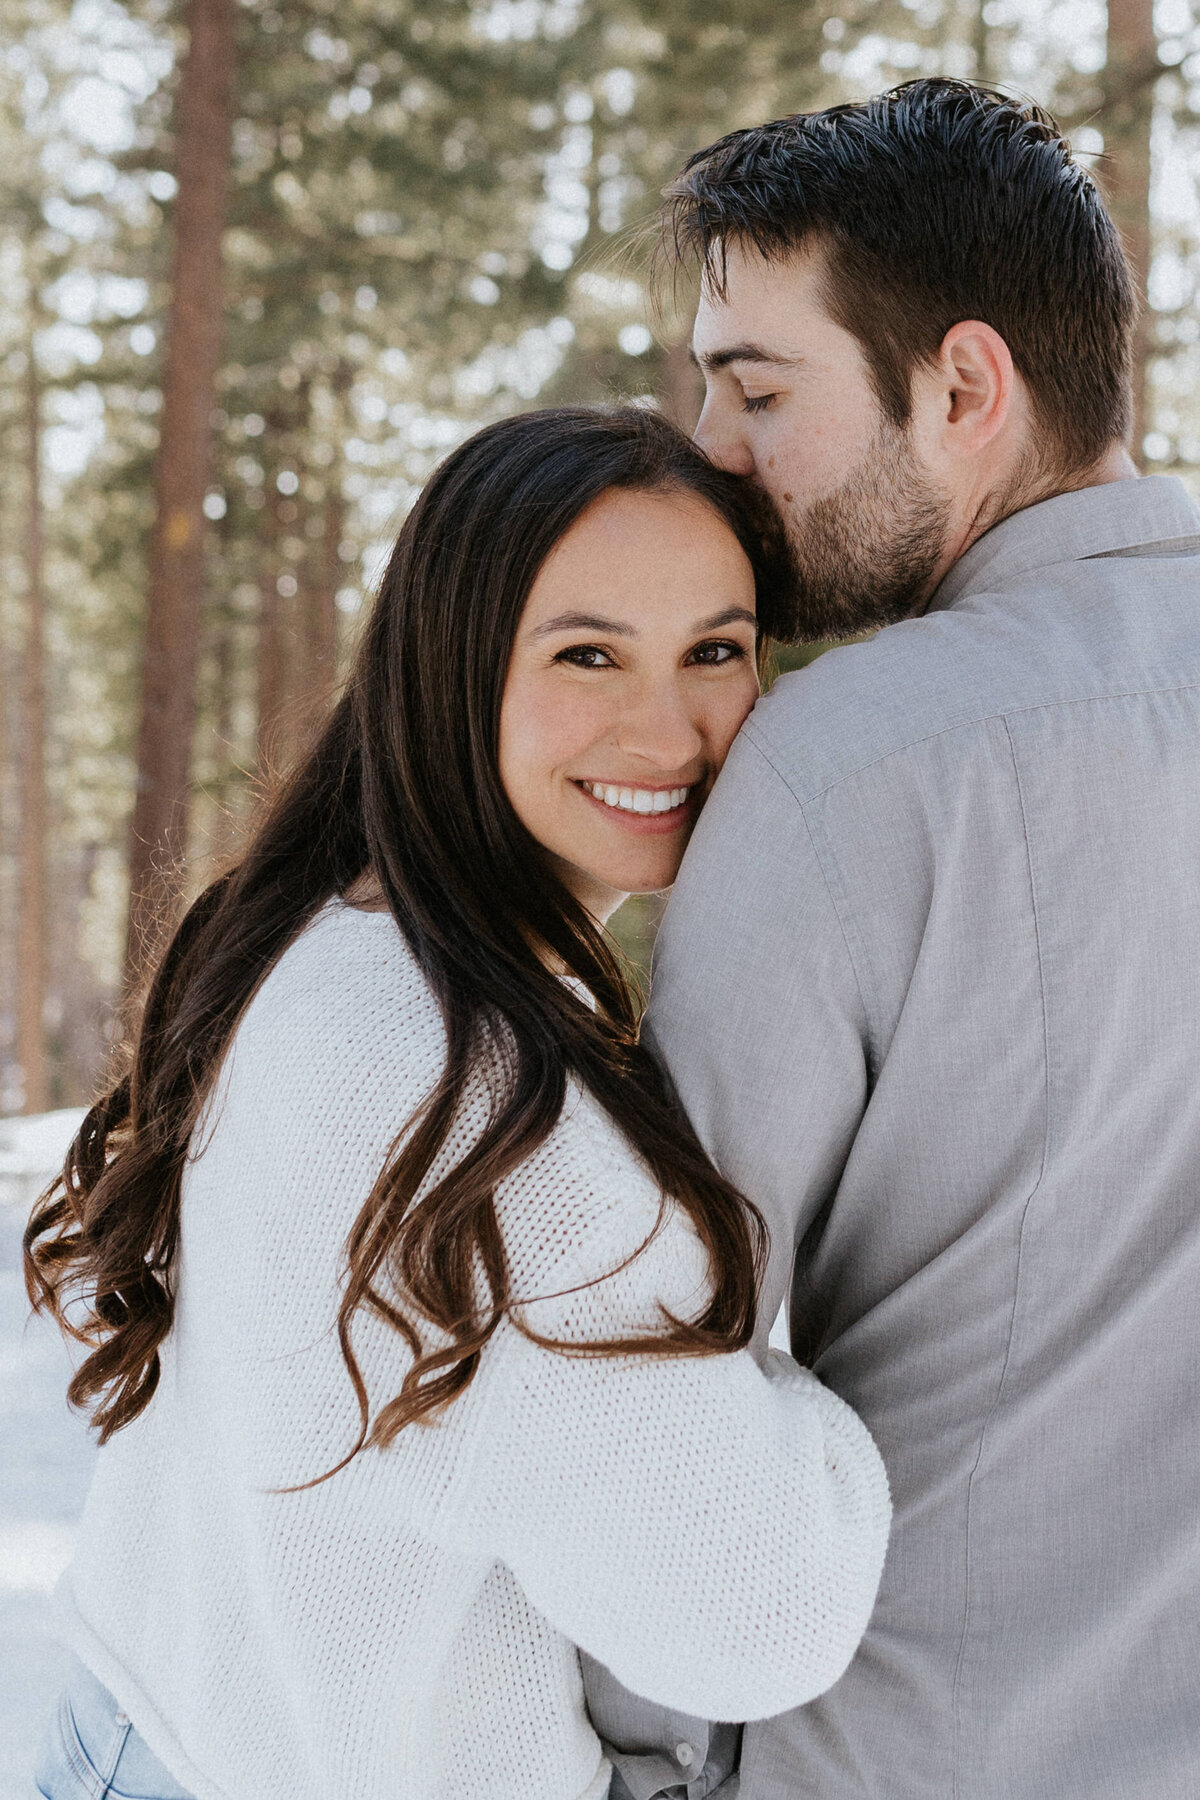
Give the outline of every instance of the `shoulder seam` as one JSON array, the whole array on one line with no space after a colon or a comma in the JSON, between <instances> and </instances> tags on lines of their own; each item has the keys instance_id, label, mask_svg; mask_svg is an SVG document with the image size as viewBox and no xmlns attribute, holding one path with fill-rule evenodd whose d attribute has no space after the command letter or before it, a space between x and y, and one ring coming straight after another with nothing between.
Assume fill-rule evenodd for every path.
<instances>
[{"instance_id":1,"label":"shoulder seam","mask_svg":"<svg viewBox=\"0 0 1200 1800\"><path fill-rule=\"evenodd\" d=\"M801 807L819 798L843 783L889 760L945 736L1032 713L1118 700L1197 691L1200 687L1200 682L1181 682L1169 685L1120 690L1031 703L1027 705L1003 707L976 715L900 743L861 764L845 771L811 792L801 792L779 767L763 743L761 734L752 728L752 716L743 725L742 732L760 753Z\"/></svg>"}]
</instances>

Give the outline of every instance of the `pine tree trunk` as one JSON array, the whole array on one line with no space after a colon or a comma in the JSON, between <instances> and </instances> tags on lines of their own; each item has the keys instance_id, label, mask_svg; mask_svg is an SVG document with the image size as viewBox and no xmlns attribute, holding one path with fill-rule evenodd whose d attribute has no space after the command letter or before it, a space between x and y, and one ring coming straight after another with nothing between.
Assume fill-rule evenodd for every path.
<instances>
[{"instance_id":1,"label":"pine tree trunk","mask_svg":"<svg viewBox=\"0 0 1200 1800\"><path fill-rule=\"evenodd\" d=\"M131 895L126 974L128 988L135 986L155 945L157 901L178 888L186 841L190 756L204 581L204 498L210 472L211 422L222 328L222 238L231 156L231 120L235 30L233 0L187 0L188 50L181 68L177 103L177 190L171 302L168 322L160 440L155 470L156 518L151 547L135 801L130 842Z\"/></svg>"},{"instance_id":2,"label":"pine tree trunk","mask_svg":"<svg viewBox=\"0 0 1200 1800\"><path fill-rule=\"evenodd\" d=\"M989 26L986 16L987 0L976 0L972 21L972 48L974 63L974 78L979 84L988 85L992 79L992 64Z\"/></svg>"},{"instance_id":3,"label":"pine tree trunk","mask_svg":"<svg viewBox=\"0 0 1200 1800\"><path fill-rule=\"evenodd\" d=\"M326 488L315 499L308 494L310 477L304 474L303 465L312 442L311 390L303 383L297 393L296 419L292 435L296 449L295 466L303 476L293 529L306 546L295 572L300 587L295 605L296 629L294 638L293 681L289 700L293 716L295 744L306 748L316 738L336 682L336 618L337 546L344 530L340 495Z\"/></svg>"},{"instance_id":4,"label":"pine tree trunk","mask_svg":"<svg viewBox=\"0 0 1200 1800\"><path fill-rule=\"evenodd\" d=\"M239 740L239 700L242 684L244 633L241 608L230 594L209 615L214 688L211 702L217 762L214 790L219 807L210 850L219 868L226 865L236 849L241 833L245 769L253 754L248 746ZM231 519L227 513L217 529L225 570L229 568L235 545Z\"/></svg>"},{"instance_id":5,"label":"pine tree trunk","mask_svg":"<svg viewBox=\"0 0 1200 1800\"><path fill-rule=\"evenodd\" d=\"M26 521L26 626L24 635L19 769L20 815L17 968L17 1056L22 1072L22 1110L29 1115L46 1111L50 1103L44 1025L47 957L46 816L45 749L43 528L42 520L40 387L32 343L29 347L26 397L27 516Z\"/></svg>"},{"instance_id":6,"label":"pine tree trunk","mask_svg":"<svg viewBox=\"0 0 1200 1800\"><path fill-rule=\"evenodd\" d=\"M339 449L324 473L325 490L323 523L313 621L315 670L322 685L323 698L328 701L337 687L340 675L338 612L336 598L347 571L340 554L346 531L347 512L343 489L344 468ZM352 382L352 368L342 359L334 372L331 389L334 406L333 421L336 445L344 441L346 433L346 405Z\"/></svg>"},{"instance_id":7,"label":"pine tree trunk","mask_svg":"<svg viewBox=\"0 0 1200 1800\"><path fill-rule=\"evenodd\" d=\"M337 611L336 598L344 570L339 551L346 529L346 510L340 487L340 470L331 475L324 504L324 513L320 580L318 585L314 625L316 667L327 694L336 686L338 675Z\"/></svg>"},{"instance_id":8,"label":"pine tree trunk","mask_svg":"<svg viewBox=\"0 0 1200 1800\"><path fill-rule=\"evenodd\" d=\"M663 359L661 385L663 410L671 420L683 430L691 434L696 426L703 402L703 385L701 376L691 359L689 338L683 338L669 346Z\"/></svg>"},{"instance_id":9,"label":"pine tree trunk","mask_svg":"<svg viewBox=\"0 0 1200 1800\"><path fill-rule=\"evenodd\" d=\"M297 745L306 677L306 614L303 560L285 546L300 533L303 521L299 499L279 492L279 478L284 469L299 472L307 413L290 395L267 412L264 448L274 454L267 456L265 523L259 555L259 611L256 665L258 770L260 780L270 786L291 762ZM296 583L296 592L284 592L290 578Z\"/></svg>"},{"instance_id":10,"label":"pine tree trunk","mask_svg":"<svg viewBox=\"0 0 1200 1800\"><path fill-rule=\"evenodd\" d=\"M287 671L281 598L277 589L278 566L273 556L261 571L259 585L260 595L256 659L257 763L260 780L269 781L283 758L279 740Z\"/></svg>"},{"instance_id":11,"label":"pine tree trunk","mask_svg":"<svg viewBox=\"0 0 1200 1800\"><path fill-rule=\"evenodd\" d=\"M77 1106L91 1102L103 1077L112 1024L110 1002L95 971L81 947L82 922L101 855L101 845L95 841L79 844L55 860L56 945L49 982L50 1011L61 1015L61 1025L51 1038L57 1050L55 1092L57 1104Z\"/></svg>"},{"instance_id":12,"label":"pine tree trunk","mask_svg":"<svg viewBox=\"0 0 1200 1800\"><path fill-rule=\"evenodd\" d=\"M1143 461L1142 443L1147 429L1146 404L1146 374L1151 345L1147 284L1152 250L1150 216L1151 132L1155 78L1158 68L1152 0L1108 0L1106 99L1103 117L1107 172L1104 181L1109 206L1131 263L1140 303L1133 362L1134 416L1131 443L1136 460Z\"/></svg>"},{"instance_id":13,"label":"pine tree trunk","mask_svg":"<svg viewBox=\"0 0 1200 1800\"><path fill-rule=\"evenodd\" d=\"M307 520L321 525L321 538L314 540L310 537L303 568L300 572L299 620L294 701L296 741L306 748L314 740L326 715L336 680L336 548L341 536L339 509L332 500L324 500L310 511ZM338 534L331 546L330 539L335 530Z\"/></svg>"},{"instance_id":14,"label":"pine tree trunk","mask_svg":"<svg viewBox=\"0 0 1200 1800\"><path fill-rule=\"evenodd\" d=\"M304 727L306 736L312 738L325 717L338 681L338 639L336 595L341 582L343 566L338 552L346 530L345 504L340 489L340 470L335 466L326 477L325 493L320 503L321 536L312 545L305 576L304 657Z\"/></svg>"},{"instance_id":15,"label":"pine tree trunk","mask_svg":"<svg viewBox=\"0 0 1200 1800\"><path fill-rule=\"evenodd\" d=\"M214 732L219 760L217 779L214 785L219 805L219 820L214 836L214 854L221 863L231 854L237 839L238 825L235 810L235 785L236 747L234 741L234 693L236 678L236 622L231 606L225 605L215 623L214 661L215 701Z\"/></svg>"}]
</instances>

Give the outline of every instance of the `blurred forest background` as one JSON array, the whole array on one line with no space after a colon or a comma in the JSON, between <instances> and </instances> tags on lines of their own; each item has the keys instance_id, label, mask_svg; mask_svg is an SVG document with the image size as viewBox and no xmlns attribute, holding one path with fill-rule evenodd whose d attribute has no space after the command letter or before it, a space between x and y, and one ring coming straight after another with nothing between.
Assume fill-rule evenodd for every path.
<instances>
[{"instance_id":1,"label":"blurred forest background","mask_svg":"<svg viewBox=\"0 0 1200 1800\"><path fill-rule=\"evenodd\" d=\"M1106 189L1146 289L1135 449L1147 469L1200 472L1200 209L1200 23L1192 0L774 0L0 0L0 743L0 1113L37 1112L90 1097L115 1030L126 971L174 886L193 893L232 850L270 774L287 764L344 669L362 607L406 509L435 461L481 423L510 410L569 399L634 397L691 424L700 400L686 353L689 313L657 321L639 268L620 248L688 153L738 124L854 98L923 72L980 77L1050 105ZM622 928L635 951L647 936L647 910L628 912Z\"/></svg>"}]
</instances>

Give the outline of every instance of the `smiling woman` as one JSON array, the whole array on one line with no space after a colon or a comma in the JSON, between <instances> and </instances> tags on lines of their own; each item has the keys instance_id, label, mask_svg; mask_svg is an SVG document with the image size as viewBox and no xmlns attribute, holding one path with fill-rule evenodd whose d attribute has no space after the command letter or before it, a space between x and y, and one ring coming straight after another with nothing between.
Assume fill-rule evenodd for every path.
<instances>
[{"instance_id":1,"label":"smiling woman","mask_svg":"<svg viewBox=\"0 0 1200 1800\"><path fill-rule=\"evenodd\" d=\"M636 1035L636 1009L599 918L622 891L671 881L693 820L756 693L756 634L773 617L782 565L750 491L653 414L564 410L500 422L449 456L422 494L395 546L347 694L236 866L195 903L167 952L148 1000L132 1072L85 1119L61 1181L40 1202L26 1238L30 1294L89 1346L70 1392L92 1408L104 1445L63 1607L81 1670L42 1767L49 1800L99 1790L77 1776L130 1754L137 1794L294 1800L420 1794L430 1800L602 1800L610 1768L584 1708L576 1645L672 1709L726 1719L798 1705L838 1678L866 1625L882 1561L888 1513L883 1467L854 1415L785 1357L764 1372L750 1355L761 1219L709 1162Z\"/></svg>"},{"instance_id":2,"label":"smiling woman","mask_svg":"<svg viewBox=\"0 0 1200 1800\"><path fill-rule=\"evenodd\" d=\"M520 822L551 856L559 875L594 916L605 917L626 893L664 889L674 880L691 828L737 731L757 696L755 571L728 521L694 493L612 490L599 497L556 545L537 574L517 628L501 709L498 771Z\"/></svg>"}]
</instances>

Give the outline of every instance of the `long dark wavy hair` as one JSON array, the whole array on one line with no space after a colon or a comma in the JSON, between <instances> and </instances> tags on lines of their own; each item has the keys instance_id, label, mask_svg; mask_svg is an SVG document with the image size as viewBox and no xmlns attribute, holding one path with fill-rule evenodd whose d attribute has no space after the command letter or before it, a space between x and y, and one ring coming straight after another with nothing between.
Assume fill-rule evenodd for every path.
<instances>
[{"instance_id":1,"label":"long dark wavy hair","mask_svg":"<svg viewBox=\"0 0 1200 1800\"><path fill-rule=\"evenodd\" d=\"M372 876L440 1004L447 1039L444 1073L413 1119L396 1119L397 1139L348 1237L337 1333L361 1414L357 1445L387 1445L407 1423L433 1414L464 1391L511 1299L494 1192L556 1126L572 1076L590 1091L699 1234L711 1260L711 1299L695 1323L665 1318L662 1332L588 1347L594 1353L717 1353L745 1345L753 1329L762 1219L712 1167L637 1037L637 1010L610 940L566 888L514 812L498 777L498 716L514 634L530 587L551 550L594 499L609 490L685 491L704 499L734 530L755 569L761 625L769 632L783 571L774 530L745 484L718 469L658 414L630 409L556 409L514 417L480 431L443 463L421 494L396 543L346 689L317 743L278 792L240 860L192 903L165 951L150 986L128 1072L89 1110L57 1179L38 1201L23 1240L30 1301L89 1349L68 1389L105 1440L148 1406L160 1377L159 1349L172 1324L182 1176L190 1138L241 1015L269 969L329 899ZM352 1343L352 1322L361 1307L380 1315L405 1339L414 1357L399 1392L372 1417ZM482 1060L502 1042L505 1054L488 1058L491 1116L469 1152L426 1192L424 1186ZM592 1009L554 970L576 977L595 999ZM445 1346L426 1348L428 1326Z\"/></svg>"}]
</instances>

